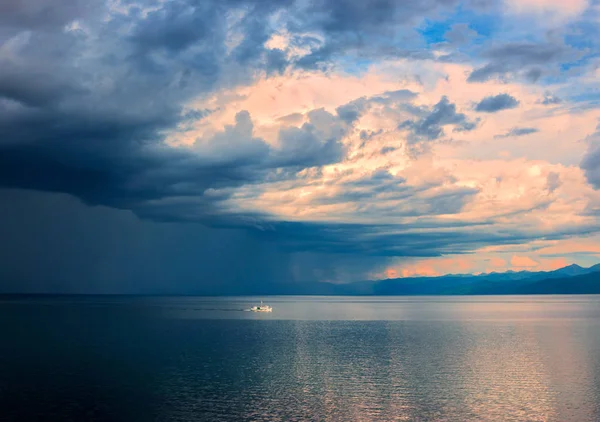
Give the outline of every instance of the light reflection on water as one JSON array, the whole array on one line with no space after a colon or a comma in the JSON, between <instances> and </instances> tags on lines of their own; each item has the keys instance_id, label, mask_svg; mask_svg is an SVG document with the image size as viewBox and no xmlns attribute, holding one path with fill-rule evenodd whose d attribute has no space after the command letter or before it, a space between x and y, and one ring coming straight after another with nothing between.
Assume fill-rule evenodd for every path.
<instances>
[{"instance_id":1,"label":"light reflection on water","mask_svg":"<svg viewBox=\"0 0 600 422\"><path fill-rule=\"evenodd\" d=\"M147 299L146 305L155 306L165 311L165 315L176 318L207 319L310 320L456 320L505 320L590 319L600 319L600 300L593 296L495 296L461 297L307 297L274 296L266 298L265 303L273 307L273 313L257 313L235 314L241 311L245 311L259 302L262 298L172 298L165 302Z\"/></svg>"},{"instance_id":2,"label":"light reflection on water","mask_svg":"<svg viewBox=\"0 0 600 422\"><path fill-rule=\"evenodd\" d=\"M63 420L318 420L581 421L600 421L600 297L591 296L558 296L546 297L414 298L262 298L275 309L270 315L242 311L261 298L128 298L0 301L3 340L0 344L0 407L11 420L29 420L42 416Z\"/></svg>"}]
</instances>

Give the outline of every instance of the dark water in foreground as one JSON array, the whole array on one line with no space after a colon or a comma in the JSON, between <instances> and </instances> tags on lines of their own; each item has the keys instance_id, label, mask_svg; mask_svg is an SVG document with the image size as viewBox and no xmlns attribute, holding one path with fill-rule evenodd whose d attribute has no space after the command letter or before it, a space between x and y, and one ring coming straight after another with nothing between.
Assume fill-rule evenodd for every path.
<instances>
[{"instance_id":1,"label":"dark water in foreground","mask_svg":"<svg viewBox=\"0 0 600 422\"><path fill-rule=\"evenodd\" d=\"M256 302L255 298L213 299L183 298L28 298L0 300L0 420L211 421L228 420L239 421L398 420L437 421L600 421L600 296L512 297L434 298L305 298L301 297L269 298L265 301L274 307L273 314L259 314L242 311Z\"/></svg>"}]
</instances>

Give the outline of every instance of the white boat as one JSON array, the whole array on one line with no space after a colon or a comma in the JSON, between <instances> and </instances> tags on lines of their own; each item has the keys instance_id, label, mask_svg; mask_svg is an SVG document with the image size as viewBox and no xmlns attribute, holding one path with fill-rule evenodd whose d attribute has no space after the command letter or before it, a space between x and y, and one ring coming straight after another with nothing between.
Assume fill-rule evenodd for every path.
<instances>
[{"instance_id":1,"label":"white boat","mask_svg":"<svg viewBox=\"0 0 600 422\"><path fill-rule=\"evenodd\" d=\"M250 308L250 311L259 312L272 312L272 307L271 307L267 305L263 305L263 304L262 300L260 306L254 306Z\"/></svg>"}]
</instances>

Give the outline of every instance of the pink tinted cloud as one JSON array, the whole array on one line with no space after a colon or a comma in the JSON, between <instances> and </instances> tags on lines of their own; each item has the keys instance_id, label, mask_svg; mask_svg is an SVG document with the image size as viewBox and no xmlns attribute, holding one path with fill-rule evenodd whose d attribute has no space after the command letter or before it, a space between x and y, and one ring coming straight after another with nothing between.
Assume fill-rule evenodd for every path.
<instances>
[{"instance_id":1,"label":"pink tinted cloud","mask_svg":"<svg viewBox=\"0 0 600 422\"><path fill-rule=\"evenodd\" d=\"M452 273L468 273L472 271L475 264L471 259L461 257L459 258L441 258L425 259L410 263L404 263L397 266L388 267L384 270L383 274L375 274L374 277L379 279L382 275L386 278L409 277L426 276L431 277Z\"/></svg>"},{"instance_id":2,"label":"pink tinted cloud","mask_svg":"<svg viewBox=\"0 0 600 422\"><path fill-rule=\"evenodd\" d=\"M385 279L415 277L433 277L451 274L476 274L496 272L504 272L511 269L534 271L552 271L566 266L572 263L563 257L551 258L542 258L538 256L512 255L511 257L501 256L491 256L481 251L468 257L463 256L457 257L428 258L389 266L382 271L371 275L371 279Z\"/></svg>"},{"instance_id":3,"label":"pink tinted cloud","mask_svg":"<svg viewBox=\"0 0 600 422\"><path fill-rule=\"evenodd\" d=\"M540 264L529 257L525 256L520 256L514 255L511 259L511 265L514 267L523 268L527 268L536 267Z\"/></svg>"},{"instance_id":4,"label":"pink tinted cloud","mask_svg":"<svg viewBox=\"0 0 600 422\"><path fill-rule=\"evenodd\" d=\"M567 254L581 254L600 255L600 244L597 239L565 239L567 240L556 241L549 245L539 250L538 253L550 255Z\"/></svg>"},{"instance_id":5,"label":"pink tinted cloud","mask_svg":"<svg viewBox=\"0 0 600 422\"><path fill-rule=\"evenodd\" d=\"M554 270L562 268L568 265L569 265L566 259L564 258L559 258L551 260L546 264L549 270Z\"/></svg>"},{"instance_id":6,"label":"pink tinted cloud","mask_svg":"<svg viewBox=\"0 0 600 422\"><path fill-rule=\"evenodd\" d=\"M501 258L491 258L489 262L492 267L497 268L502 268L506 267L507 264L505 260Z\"/></svg>"}]
</instances>

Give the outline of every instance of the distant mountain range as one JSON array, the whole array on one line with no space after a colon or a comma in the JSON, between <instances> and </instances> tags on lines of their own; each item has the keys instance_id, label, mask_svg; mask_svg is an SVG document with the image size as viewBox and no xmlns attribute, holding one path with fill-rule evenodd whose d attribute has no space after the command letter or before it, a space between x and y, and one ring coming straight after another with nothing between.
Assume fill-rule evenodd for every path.
<instances>
[{"instance_id":1,"label":"distant mountain range","mask_svg":"<svg viewBox=\"0 0 600 422\"><path fill-rule=\"evenodd\" d=\"M172 291L148 292L140 294L159 295L254 296L283 295L329 295L333 296L386 295L410 296L423 295L498 295L521 294L600 294L600 264L587 268L583 268L577 265L572 265L552 271L545 272L511 271L500 273L495 272L477 275L467 274L452 274L435 277L417 277L374 280L338 284L323 282L255 282L241 283L234 285L208 286L190 281L184 291L175 284Z\"/></svg>"},{"instance_id":2,"label":"distant mountain range","mask_svg":"<svg viewBox=\"0 0 600 422\"><path fill-rule=\"evenodd\" d=\"M557 270L545 272L511 271L503 273L490 273L478 275L449 275L437 277L421 277L390 279L355 284L361 288L364 294L387 295L477 295L512 294L600 294L600 264L587 268L583 268L577 265L571 265Z\"/></svg>"},{"instance_id":3,"label":"distant mountain range","mask_svg":"<svg viewBox=\"0 0 600 422\"><path fill-rule=\"evenodd\" d=\"M587 268L583 268L577 265L572 265L552 271L544 272L512 271L501 273L495 272L477 275L463 274L453 274L435 277L416 277L366 281L343 284L321 283L277 283L258 286L250 286L238 292L229 292L229 294L268 295L488 295L511 294L600 294L600 264Z\"/></svg>"}]
</instances>

